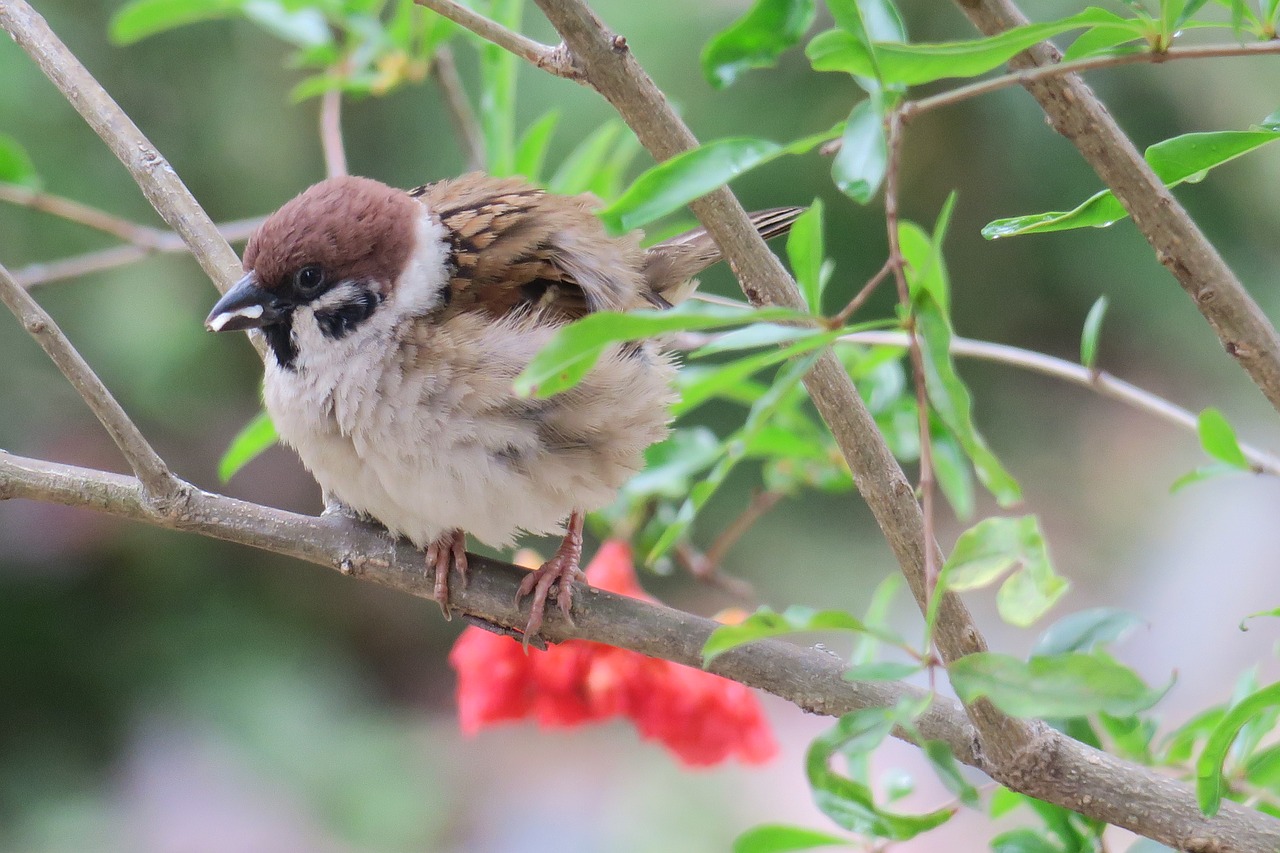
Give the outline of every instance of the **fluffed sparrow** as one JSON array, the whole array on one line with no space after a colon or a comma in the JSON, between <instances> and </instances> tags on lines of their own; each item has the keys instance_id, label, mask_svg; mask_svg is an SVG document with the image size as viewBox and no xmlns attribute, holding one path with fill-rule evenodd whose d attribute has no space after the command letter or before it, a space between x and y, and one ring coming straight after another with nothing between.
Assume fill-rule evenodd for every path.
<instances>
[{"instance_id":1,"label":"fluffed sparrow","mask_svg":"<svg viewBox=\"0 0 1280 853\"><path fill-rule=\"evenodd\" d=\"M314 185L271 215L249 241L243 257L244 277L216 303L205 324L212 331L261 329L268 344L263 397L282 441L293 447L327 494L425 549L437 599L448 616L448 572L451 561L466 582L465 531L494 547L507 547L519 533L567 533L554 556L524 580L517 598L534 595L525 637L536 635L551 593L567 618L581 554L584 513L609 505L626 479L642 467L644 450L667 435L674 368L654 341L613 346L578 386L544 400L516 396L511 383L561 325L594 311L668 307L691 292L694 276L721 257L718 248L701 228L644 250L636 234L610 238L593 212L594 197L552 195L519 179L497 179L477 173L404 192L367 178L338 177ZM802 209L782 208L754 214L754 223L766 238L785 233Z\"/></svg>"}]
</instances>

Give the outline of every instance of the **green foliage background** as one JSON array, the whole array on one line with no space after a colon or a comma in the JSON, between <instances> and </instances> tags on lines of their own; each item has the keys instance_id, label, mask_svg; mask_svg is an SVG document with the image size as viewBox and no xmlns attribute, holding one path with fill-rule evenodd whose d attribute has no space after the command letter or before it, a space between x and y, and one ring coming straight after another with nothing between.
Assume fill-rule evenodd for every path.
<instances>
[{"instance_id":1,"label":"green foliage background","mask_svg":"<svg viewBox=\"0 0 1280 853\"><path fill-rule=\"evenodd\" d=\"M215 849L436 850L720 849L763 815L815 823L801 764L802 745L822 724L774 704L786 754L769 770L689 774L623 729L545 734L523 727L462 742L454 729L446 651L460 626L441 622L434 607L268 555L49 506L0 502L0 848L18 851ZM1150 622L1125 655L1154 684L1181 670L1169 716L1227 698L1234 674L1275 639L1270 624L1241 636L1232 627L1243 613L1275 605L1275 482L1216 479L1170 497L1167 485L1202 459L1194 439L1080 390L1001 367L964 362L980 428L1021 483L1075 592L1061 612L1104 602L1130 607ZM930 223L952 189L959 191L947 246L957 332L1075 358L1086 311L1101 293L1111 299L1098 364L1196 410L1214 404L1249 438L1274 417L1128 222L1110 228L987 243L978 229L1000 216L1069 207L1097 190L1097 180L1024 92L1012 90L926 116L908 128L903 215ZM166 155L215 220L265 213L322 175L314 102L289 103L301 73L284 66L282 44L245 22L200 23L120 48L105 39L112 5L49 0L38 10ZM37 293L180 475L217 490L216 462L231 436L256 412L259 364L247 345L205 334L200 323L215 293L190 259L171 256L41 290ZM596 3L703 140L746 134L787 142L845 119L854 91L843 76L813 73L796 50L775 71L746 73L727 91L712 91L697 65L702 43L744 11L741 3ZM752 581L762 602L863 610L876 582L895 567L857 496L809 494L768 515L732 554L727 569ZM1128 68L1089 78L1140 147L1191 130L1241 129L1276 110L1274 58ZM144 222L157 221L127 174L15 45L0 44L0 127L30 151L45 188ZM22 454L119 469L113 447L51 365L14 323L0 319L0 446ZM1266 149L1178 193L1270 315L1278 316L1280 153ZM431 84L348 103L343 118L352 171L405 187L459 173L464 162L437 92ZM878 207L857 207L833 188L824 158L787 157L734 183L748 209L825 200L828 250L837 265L828 300L843 301L882 265L886 240ZM593 91L522 68L517 124L521 129L554 106L562 112L551 163L612 114ZM112 244L97 234L34 212L0 205L0 258L11 269ZM273 449L224 488L239 497L305 511L319 509L315 486L289 452ZM950 4L903 2L913 40L969 37L971 30ZM675 604L707 614L735 601L680 576L646 578L649 589ZM737 471L697 524L703 544L736 513L757 472ZM992 638L997 649L1021 653L1035 635L1004 628ZM723 435L741 410L708 406L704 417ZM458 47L462 75L477 91L473 50ZM524 27L535 39L554 40L531 6ZM706 276L707 290L735 294L726 271ZM975 596L984 627L998 625L990 597ZM1070 14L1075 4L1039 3L1036 17ZM867 316L891 312L888 288ZM1190 624L1204 625L1202 643L1187 640ZM951 543L961 527L947 521L942 536Z\"/></svg>"}]
</instances>

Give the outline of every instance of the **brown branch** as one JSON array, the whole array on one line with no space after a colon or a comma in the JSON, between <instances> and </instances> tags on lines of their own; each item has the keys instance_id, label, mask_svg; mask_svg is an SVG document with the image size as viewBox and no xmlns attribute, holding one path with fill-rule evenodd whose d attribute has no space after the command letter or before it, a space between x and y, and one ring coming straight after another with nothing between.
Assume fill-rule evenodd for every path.
<instances>
[{"instance_id":1,"label":"brown branch","mask_svg":"<svg viewBox=\"0 0 1280 853\"><path fill-rule=\"evenodd\" d=\"M805 385L851 469L857 488L874 514L921 608L927 600L926 550L933 550L932 559L940 566L942 558L935 542L925 543L923 514L911 487L844 368L831 352L823 354L805 379ZM581 0L535 0L561 36L589 83L612 104L657 162L697 146L697 140L628 50L624 36L612 34ZM803 310L804 302L794 282L751 225L742 206L727 188L722 188L689 205L720 247L752 305L781 305ZM1038 733L1024 723L1007 717L982 700L969 707L986 755L995 765L1013 767L1033 761L1041 748ZM949 661L987 648L984 637L961 601L954 593L943 593L934 637L944 658Z\"/></svg>"},{"instance_id":2,"label":"brown branch","mask_svg":"<svg viewBox=\"0 0 1280 853\"><path fill-rule=\"evenodd\" d=\"M582 76L581 71L569 53L561 46L545 45L513 31L451 0L413 0L417 4L423 6L451 20L472 32L543 70L556 76L579 81Z\"/></svg>"},{"instance_id":3,"label":"brown branch","mask_svg":"<svg viewBox=\"0 0 1280 853\"><path fill-rule=\"evenodd\" d=\"M105 233L141 248L151 248L165 232L115 215L72 199L14 184L0 183L0 200L9 203L52 215Z\"/></svg>"},{"instance_id":4,"label":"brown branch","mask_svg":"<svg viewBox=\"0 0 1280 853\"><path fill-rule=\"evenodd\" d=\"M4 303L65 376L105 428L142 484L148 502L162 504L179 498L181 485L89 365L75 349L50 316L13 278L7 269L0 265L0 302Z\"/></svg>"},{"instance_id":5,"label":"brown branch","mask_svg":"<svg viewBox=\"0 0 1280 853\"><path fill-rule=\"evenodd\" d=\"M889 258L885 263L850 300L842 310L831 319L830 324L831 328L839 328L845 325L848 319L861 308L893 270L893 259Z\"/></svg>"},{"instance_id":6,"label":"brown branch","mask_svg":"<svg viewBox=\"0 0 1280 853\"><path fill-rule=\"evenodd\" d=\"M348 175L348 170L341 124L341 90L336 88L325 91L320 98L319 130L326 174L327 178Z\"/></svg>"},{"instance_id":7,"label":"brown branch","mask_svg":"<svg viewBox=\"0 0 1280 853\"><path fill-rule=\"evenodd\" d=\"M1273 41L1243 44L1192 46L1109 56L1099 56L1027 68L997 77L961 86L955 89L904 103L901 108L905 121L921 113L953 105L977 97L1017 85L1025 85L1053 77L1136 64L1157 64L1180 60L1260 56L1280 53L1280 41Z\"/></svg>"},{"instance_id":8,"label":"brown branch","mask_svg":"<svg viewBox=\"0 0 1280 853\"><path fill-rule=\"evenodd\" d=\"M437 50L433 64L433 71L456 133L468 170L479 170L485 167L486 155L482 130L458 72L453 52L446 44Z\"/></svg>"},{"instance_id":9,"label":"brown branch","mask_svg":"<svg viewBox=\"0 0 1280 853\"><path fill-rule=\"evenodd\" d=\"M433 597L433 578L423 571L421 553L405 541L393 542L384 531L339 515L308 517L216 495L188 486L182 502L159 516L149 506L135 478L0 453L0 500L20 498L85 508L170 529L183 530L290 556L425 599ZM945 740L960 761L983 770L1024 793L1143 834L1182 850L1271 853L1280 847L1280 821L1229 801L1212 819L1201 814L1190 787L1083 745L1035 722L1038 757L1034 771L1003 779L985 754L974 748L976 732L958 705L936 696L929 710L915 725L923 738ZM843 681L845 662L821 648L808 648L766 639L717 657L709 670L778 696L809 712L836 716L865 707L888 707L905 698L920 698L920 689L896 683ZM583 587L575 595L572 629L553 607L541 632L552 643L578 637L695 667L701 664L701 649L717 623L663 606ZM514 594L527 570L471 554L470 583L451 585L451 601L460 612L504 628L519 629L528 619L514 605Z\"/></svg>"},{"instance_id":10,"label":"brown branch","mask_svg":"<svg viewBox=\"0 0 1280 853\"><path fill-rule=\"evenodd\" d=\"M59 260L33 263L14 271L13 276L23 288L29 289L55 282L103 271L136 262L156 254L184 253L189 251L186 243L175 233L157 229L154 241L148 246L133 244L114 247ZM231 242L239 242L248 239L263 220L262 216L230 222L217 226L223 238Z\"/></svg>"},{"instance_id":11,"label":"brown branch","mask_svg":"<svg viewBox=\"0 0 1280 853\"><path fill-rule=\"evenodd\" d=\"M1214 330L1227 352L1238 361L1273 406L1280 411L1280 335L1217 251L1145 160L1090 88L1078 75L1055 75L1031 79L1023 84L1041 105L1054 128L1073 143L1127 211L1161 262L1175 277ZM1029 22L1011 0L954 0L980 31L989 36ZM1015 69L1058 64L1062 55L1052 44L1043 43L1017 56L1008 64Z\"/></svg>"}]
</instances>

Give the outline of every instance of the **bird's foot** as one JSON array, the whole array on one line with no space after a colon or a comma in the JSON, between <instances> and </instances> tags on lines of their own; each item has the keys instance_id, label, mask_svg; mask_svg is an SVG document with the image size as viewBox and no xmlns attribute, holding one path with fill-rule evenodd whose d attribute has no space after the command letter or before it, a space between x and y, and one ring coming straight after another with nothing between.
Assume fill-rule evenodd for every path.
<instances>
[{"instance_id":1,"label":"bird's foot","mask_svg":"<svg viewBox=\"0 0 1280 853\"><path fill-rule=\"evenodd\" d=\"M567 534L553 557L536 570L529 573L523 580L516 595L516 606L526 596L532 594L531 613L524 634L524 644L527 650L530 637L535 637L542 625L549 596L553 594L561 612L571 625L572 582L586 579L580 567L583 542L583 513L575 510L570 517Z\"/></svg>"},{"instance_id":2,"label":"bird's foot","mask_svg":"<svg viewBox=\"0 0 1280 853\"><path fill-rule=\"evenodd\" d=\"M460 529L453 529L444 533L427 547L425 554L426 569L434 575L434 598L440 606L447 621L451 619L449 595L449 579L450 565L456 567L461 577L464 590L468 579L468 563L465 548L466 533Z\"/></svg>"}]
</instances>

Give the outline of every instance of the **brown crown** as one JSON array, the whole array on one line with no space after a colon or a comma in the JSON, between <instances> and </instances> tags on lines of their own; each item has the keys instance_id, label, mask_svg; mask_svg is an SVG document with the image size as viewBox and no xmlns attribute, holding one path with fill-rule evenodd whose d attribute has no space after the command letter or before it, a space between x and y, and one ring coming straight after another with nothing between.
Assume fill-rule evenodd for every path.
<instances>
[{"instance_id":1,"label":"brown crown","mask_svg":"<svg viewBox=\"0 0 1280 853\"><path fill-rule=\"evenodd\" d=\"M415 218L422 212L419 203L403 192L368 178L342 176L328 179L312 186L273 213L249 240L242 259L245 272L255 272L262 287L271 290L286 287L298 269L311 264L319 264L331 280L375 280L390 284L403 270L413 249Z\"/></svg>"}]
</instances>

